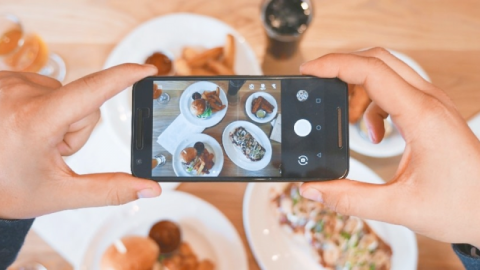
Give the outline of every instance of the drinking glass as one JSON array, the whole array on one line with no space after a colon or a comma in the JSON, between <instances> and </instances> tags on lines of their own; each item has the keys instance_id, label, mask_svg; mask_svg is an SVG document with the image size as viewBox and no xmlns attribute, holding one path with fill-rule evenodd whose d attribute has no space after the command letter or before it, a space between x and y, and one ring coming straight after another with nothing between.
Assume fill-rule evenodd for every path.
<instances>
[{"instance_id":1,"label":"drinking glass","mask_svg":"<svg viewBox=\"0 0 480 270\"><path fill-rule=\"evenodd\" d=\"M162 104L168 103L170 99L170 97L167 93L163 92L162 87L161 85L158 85L154 83L153 98L155 100L159 103Z\"/></svg>"},{"instance_id":2,"label":"drinking glass","mask_svg":"<svg viewBox=\"0 0 480 270\"><path fill-rule=\"evenodd\" d=\"M157 167L162 166L166 164L166 157L164 155L160 154L157 155L153 157L155 158L152 158L152 169L155 169Z\"/></svg>"},{"instance_id":3,"label":"drinking glass","mask_svg":"<svg viewBox=\"0 0 480 270\"><path fill-rule=\"evenodd\" d=\"M39 35L32 33L25 33L20 21L15 15L9 14L0 14L0 70L22 71L27 72L34 72L51 77L59 81L63 81L66 71L65 64L62 58L56 54L50 53L47 46Z\"/></svg>"},{"instance_id":4,"label":"drinking glass","mask_svg":"<svg viewBox=\"0 0 480 270\"><path fill-rule=\"evenodd\" d=\"M303 35L311 21L313 17L313 7L311 1L307 0L265 0L262 5L261 12L261 16L268 39L268 52L278 59L286 59L293 56Z\"/></svg>"}]
</instances>

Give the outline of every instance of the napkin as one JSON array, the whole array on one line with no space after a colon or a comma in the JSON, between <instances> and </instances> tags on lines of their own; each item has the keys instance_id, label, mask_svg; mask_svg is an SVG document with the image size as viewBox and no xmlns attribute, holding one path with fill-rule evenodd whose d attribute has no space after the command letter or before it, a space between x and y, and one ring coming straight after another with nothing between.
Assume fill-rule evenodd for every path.
<instances>
[{"instance_id":1,"label":"napkin","mask_svg":"<svg viewBox=\"0 0 480 270\"><path fill-rule=\"evenodd\" d=\"M468 124L476 136L480 139L480 113L477 114L477 115L472 118L468 121Z\"/></svg>"},{"instance_id":2,"label":"napkin","mask_svg":"<svg viewBox=\"0 0 480 270\"><path fill-rule=\"evenodd\" d=\"M179 143L185 139L193 133L201 133L205 128L200 126L194 125L187 121L185 117L181 113L165 130L165 131L161 133L157 140L157 144L158 143L168 151L172 156Z\"/></svg>"}]
</instances>

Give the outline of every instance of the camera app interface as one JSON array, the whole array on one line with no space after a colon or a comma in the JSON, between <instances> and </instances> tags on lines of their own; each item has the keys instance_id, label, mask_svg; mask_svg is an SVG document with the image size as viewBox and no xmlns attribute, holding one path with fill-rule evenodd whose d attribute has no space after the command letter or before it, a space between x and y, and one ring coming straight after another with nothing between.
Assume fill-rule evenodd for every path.
<instances>
[{"instance_id":1,"label":"camera app interface","mask_svg":"<svg viewBox=\"0 0 480 270\"><path fill-rule=\"evenodd\" d=\"M154 81L153 90L152 177L171 177L175 176L186 177L281 177L281 84L280 80L212 80L208 81Z\"/></svg>"}]
</instances>

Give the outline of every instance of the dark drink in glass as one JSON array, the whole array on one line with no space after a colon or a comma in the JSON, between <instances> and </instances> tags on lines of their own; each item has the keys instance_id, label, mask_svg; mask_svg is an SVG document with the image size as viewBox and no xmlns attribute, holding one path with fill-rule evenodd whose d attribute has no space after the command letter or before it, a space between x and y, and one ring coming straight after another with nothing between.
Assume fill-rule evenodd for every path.
<instances>
[{"instance_id":1,"label":"dark drink in glass","mask_svg":"<svg viewBox=\"0 0 480 270\"><path fill-rule=\"evenodd\" d=\"M275 58L284 59L291 57L295 53L303 33L305 32L313 17L313 8L311 2L308 0L265 0L262 6L262 18L268 39L268 50Z\"/></svg>"}]
</instances>

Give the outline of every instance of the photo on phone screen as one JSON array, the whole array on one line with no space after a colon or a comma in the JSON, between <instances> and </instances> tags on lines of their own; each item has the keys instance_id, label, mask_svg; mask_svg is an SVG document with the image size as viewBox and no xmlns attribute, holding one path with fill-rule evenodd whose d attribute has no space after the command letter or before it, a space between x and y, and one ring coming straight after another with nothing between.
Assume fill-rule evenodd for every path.
<instances>
[{"instance_id":1,"label":"photo on phone screen","mask_svg":"<svg viewBox=\"0 0 480 270\"><path fill-rule=\"evenodd\" d=\"M152 177L194 176L255 177L281 177L281 85L279 80L213 80L208 81L154 81L152 160L157 160L158 155L163 155L166 160L165 166L156 166L152 171Z\"/></svg>"},{"instance_id":2,"label":"photo on phone screen","mask_svg":"<svg viewBox=\"0 0 480 270\"><path fill-rule=\"evenodd\" d=\"M347 91L346 84L337 79L321 79L307 76L275 77L237 77L168 77L154 77L145 79L134 85L133 92L134 112L132 146L132 171L134 175L151 178L160 181L218 181L251 181L256 180L279 181L308 181L312 179L334 179L344 177L348 171L348 128ZM151 158L152 166L143 161Z\"/></svg>"}]
</instances>

